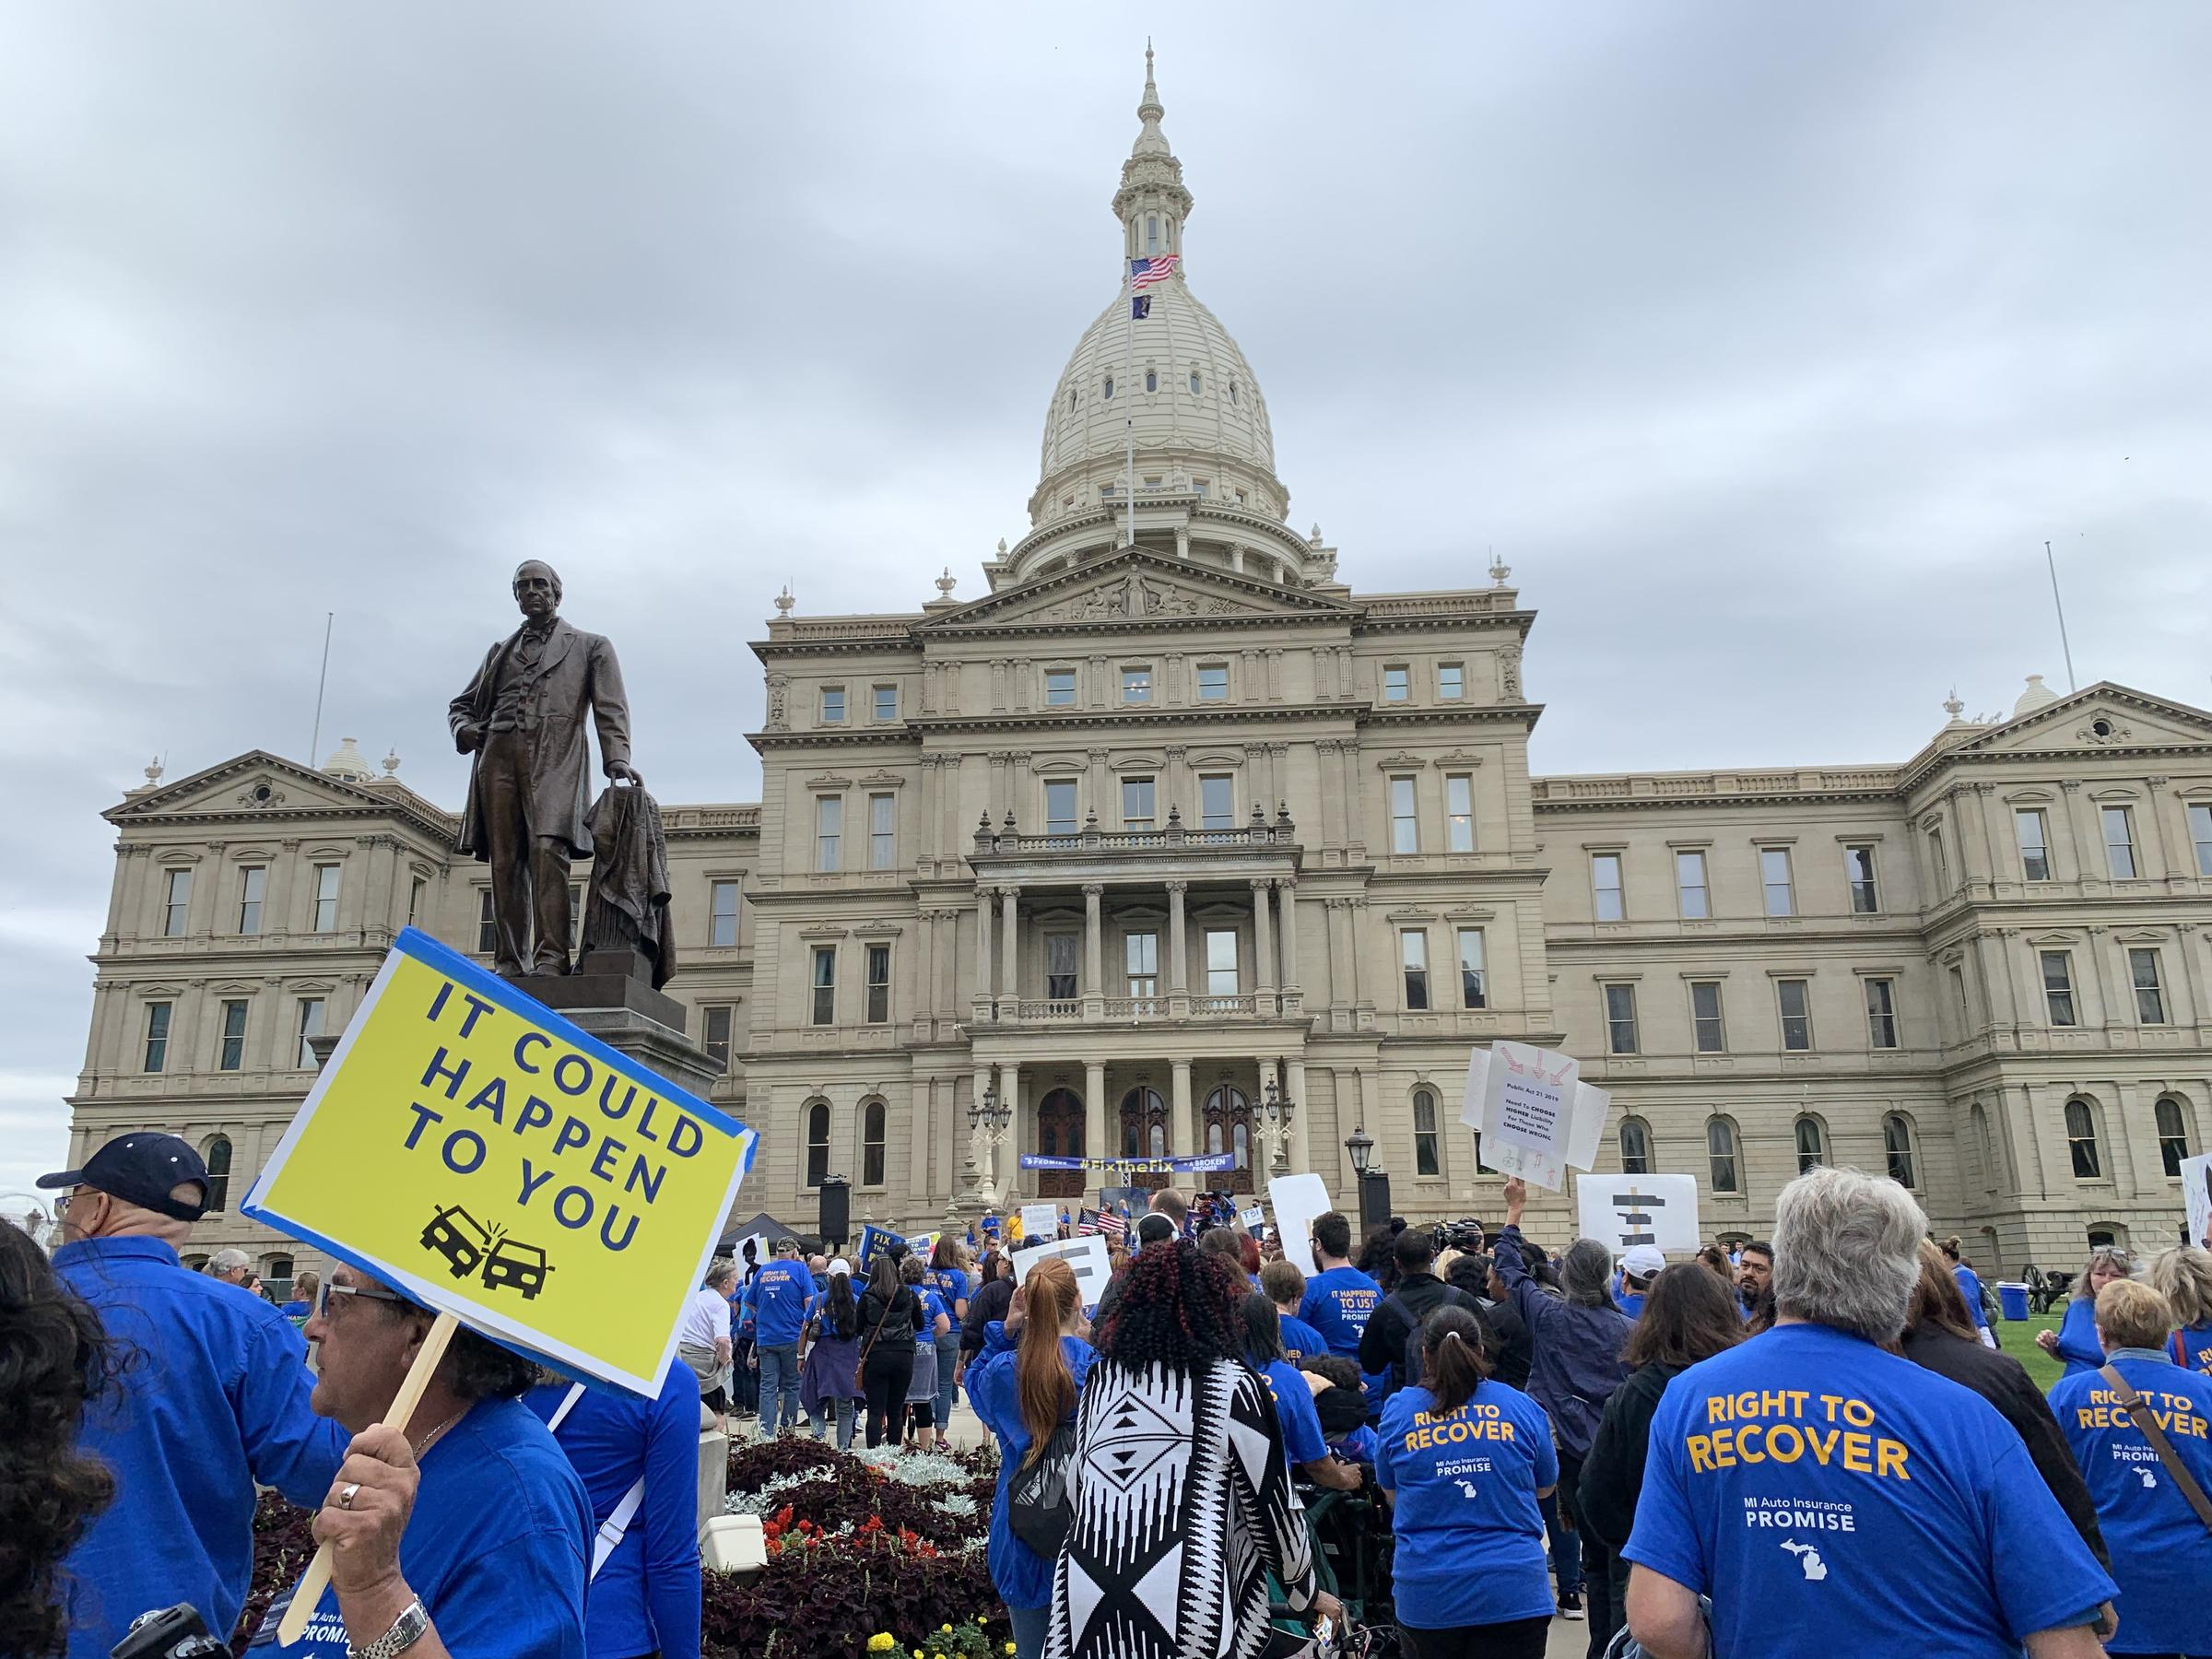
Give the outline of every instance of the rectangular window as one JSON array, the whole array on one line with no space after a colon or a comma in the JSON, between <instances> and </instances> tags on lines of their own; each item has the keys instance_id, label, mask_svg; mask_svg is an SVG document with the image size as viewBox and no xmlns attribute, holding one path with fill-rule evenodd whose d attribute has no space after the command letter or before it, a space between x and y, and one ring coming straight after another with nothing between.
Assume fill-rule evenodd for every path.
<instances>
[{"instance_id":1,"label":"rectangular window","mask_svg":"<svg viewBox=\"0 0 2212 1659\"><path fill-rule=\"evenodd\" d=\"M309 1040L324 1035L326 1006L324 998L300 998L298 1003L296 1067L302 1070L315 1070L318 1064Z\"/></svg>"},{"instance_id":2,"label":"rectangular window","mask_svg":"<svg viewBox=\"0 0 2212 1659\"><path fill-rule=\"evenodd\" d=\"M1226 700L1229 695L1229 670L1226 665L1201 665L1197 670L1197 693L1200 700Z\"/></svg>"},{"instance_id":3,"label":"rectangular window","mask_svg":"<svg viewBox=\"0 0 2212 1659\"><path fill-rule=\"evenodd\" d=\"M884 793L869 795L870 829L870 868L874 870L890 870L896 867L896 796Z\"/></svg>"},{"instance_id":4,"label":"rectangular window","mask_svg":"<svg viewBox=\"0 0 2212 1659\"><path fill-rule=\"evenodd\" d=\"M1783 979L1776 982L1783 1050L1791 1052L1808 1052L1812 1046L1812 1030L1809 1005L1809 982L1804 980Z\"/></svg>"},{"instance_id":5,"label":"rectangular window","mask_svg":"<svg viewBox=\"0 0 2212 1659\"><path fill-rule=\"evenodd\" d=\"M219 1071L231 1072L241 1071L249 1004L244 1000L225 1000L221 1006L221 1030L218 1064Z\"/></svg>"},{"instance_id":6,"label":"rectangular window","mask_svg":"<svg viewBox=\"0 0 2212 1659\"><path fill-rule=\"evenodd\" d=\"M1454 853L1471 853L1476 849L1471 774L1448 774L1445 780L1447 817L1447 849Z\"/></svg>"},{"instance_id":7,"label":"rectangular window","mask_svg":"<svg viewBox=\"0 0 2212 1659\"><path fill-rule=\"evenodd\" d=\"M722 880L711 883L710 945L713 947L735 947L739 937L739 881Z\"/></svg>"},{"instance_id":8,"label":"rectangular window","mask_svg":"<svg viewBox=\"0 0 2212 1659\"><path fill-rule=\"evenodd\" d=\"M1487 1007L1486 962L1482 930L1475 928L1462 928L1457 931L1457 950L1462 989L1462 1005L1465 1009L1474 1010Z\"/></svg>"},{"instance_id":9,"label":"rectangular window","mask_svg":"<svg viewBox=\"0 0 2212 1659\"><path fill-rule=\"evenodd\" d=\"M1795 913L1790 855L1787 848L1769 848L1760 849L1760 865L1766 915L1772 917L1788 917Z\"/></svg>"},{"instance_id":10,"label":"rectangular window","mask_svg":"<svg viewBox=\"0 0 2212 1659\"><path fill-rule=\"evenodd\" d=\"M1053 836L1072 836L1077 832L1077 784L1073 779L1050 779L1043 783L1043 796L1045 814L1045 833Z\"/></svg>"},{"instance_id":11,"label":"rectangular window","mask_svg":"<svg viewBox=\"0 0 2212 1659\"><path fill-rule=\"evenodd\" d=\"M1972 1010L1963 966L1954 964L1947 971L1961 1035L1970 1034L1975 1030Z\"/></svg>"},{"instance_id":12,"label":"rectangular window","mask_svg":"<svg viewBox=\"0 0 2212 1659\"><path fill-rule=\"evenodd\" d=\"M417 924L421 902L427 884L423 878L416 878L411 882L406 916L406 924L412 926Z\"/></svg>"},{"instance_id":13,"label":"rectangular window","mask_svg":"<svg viewBox=\"0 0 2212 1659\"><path fill-rule=\"evenodd\" d=\"M1600 853L1592 855L1592 875L1596 920L1601 923L1617 923L1625 920L1625 897L1622 883L1622 856L1616 853Z\"/></svg>"},{"instance_id":14,"label":"rectangular window","mask_svg":"<svg viewBox=\"0 0 2212 1659\"><path fill-rule=\"evenodd\" d=\"M1681 850L1675 853L1679 915L1684 920L1710 920L1711 911L1706 860L1703 851Z\"/></svg>"},{"instance_id":15,"label":"rectangular window","mask_svg":"<svg viewBox=\"0 0 2212 1659\"><path fill-rule=\"evenodd\" d=\"M1722 988L1718 981L1691 982L1689 988L1693 1022L1693 1041L1696 1052L1702 1053L1718 1053L1725 1052L1725 1039L1723 1017Z\"/></svg>"},{"instance_id":16,"label":"rectangular window","mask_svg":"<svg viewBox=\"0 0 2212 1659\"><path fill-rule=\"evenodd\" d=\"M2188 813L2191 837L2194 844L2197 871L2200 876L2212 877L2212 805L2192 803L2189 806Z\"/></svg>"},{"instance_id":17,"label":"rectangular window","mask_svg":"<svg viewBox=\"0 0 2212 1659\"><path fill-rule=\"evenodd\" d=\"M1383 669L1384 700L1391 702L1406 702L1409 696L1409 669L1405 665L1390 665Z\"/></svg>"},{"instance_id":18,"label":"rectangular window","mask_svg":"<svg viewBox=\"0 0 2212 1659\"><path fill-rule=\"evenodd\" d=\"M159 1073L164 1071L173 1008L169 1002L155 1002L147 1004L143 1068L146 1073Z\"/></svg>"},{"instance_id":19,"label":"rectangular window","mask_svg":"<svg viewBox=\"0 0 2212 1659\"><path fill-rule=\"evenodd\" d=\"M1158 994L1158 935L1151 933L1131 933L1124 937L1124 958L1129 996L1138 998L1151 998Z\"/></svg>"},{"instance_id":20,"label":"rectangular window","mask_svg":"<svg viewBox=\"0 0 2212 1659\"><path fill-rule=\"evenodd\" d=\"M1416 781L1410 777L1394 777L1390 780L1389 790L1392 826L1391 843L1393 853L1412 853L1418 852L1418 832L1416 807Z\"/></svg>"},{"instance_id":21,"label":"rectangular window","mask_svg":"<svg viewBox=\"0 0 2212 1659\"><path fill-rule=\"evenodd\" d=\"M1077 962L1079 941L1075 934L1050 934L1045 936L1046 997L1055 1001L1071 1001L1078 995Z\"/></svg>"},{"instance_id":22,"label":"rectangular window","mask_svg":"<svg viewBox=\"0 0 2212 1659\"><path fill-rule=\"evenodd\" d=\"M262 930L262 917L265 888L266 869L260 866L246 866L240 870L240 894L237 930L240 935L258 935ZM418 894L421 884L418 881L416 890Z\"/></svg>"},{"instance_id":23,"label":"rectangular window","mask_svg":"<svg viewBox=\"0 0 2212 1659\"><path fill-rule=\"evenodd\" d=\"M2022 862L2023 878L2030 882L2045 882L2053 878L2048 845L2047 818L2041 809L2019 809L2015 812L2017 840Z\"/></svg>"},{"instance_id":24,"label":"rectangular window","mask_svg":"<svg viewBox=\"0 0 2212 1659\"><path fill-rule=\"evenodd\" d=\"M1430 1006L1426 933L1422 930L1409 929L1401 931L1401 955L1405 991L1405 1007L1409 1010L1426 1010Z\"/></svg>"},{"instance_id":25,"label":"rectangular window","mask_svg":"<svg viewBox=\"0 0 2212 1659\"><path fill-rule=\"evenodd\" d=\"M1142 832L1153 831L1156 824L1156 801L1155 780L1149 777L1132 777L1122 780L1122 820L1124 830Z\"/></svg>"},{"instance_id":26,"label":"rectangular window","mask_svg":"<svg viewBox=\"0 0 2212 1659\"><path fill-rule=\"evenodd\" d=\"M1234 930L1209 930L1206 935L1208 994L1212 995L1235 995L1240 993L1239 936Z\"/></svg>"},{"instance_id":27,"label":"rectangular window","mask_svg":"<svg viewBox=\"0 0 2212 1659\"><path fill-rule=\"evenodd\" d=\"M1888 979L1870 978L1865 981L1865 998L1870 1046L1877 1049L1896 1049L1899 1045L1894 982Z\"/></svg>"},{"instance_id":28,"label":"rectangular window","mask_svg":"<svg viewBox=\"0 0 2212 1659\"><path fill-rule=\"evenodd\" d=\"M1439 664L1437 671L1437 695L1440 700L1460 700L1464 698L1465 681L1464 665L1455 663Z\"/></svg>"},{"instance_id":29,"label":"rectangular window","mask_svg":"<svg viewBox=\"0 0 2212 1659\"><path fill-rule=\"evenodd\" d=\"M1071 668L1057 668L1045 671L1045 702L1048 707L1072 706L1076 700L1076 672Z\"/></svg>"},{"instance_id":30,"label":"rectangular window","mask_svg":"<svg viewBox=\"0 0 2212 1659\"><path fill-rule=\"evenodd\" d=\"M731 1006L720 1005L702 1007L702 1048L723 1072L728 1071L734 1026L734 1009Z\"/></svg>"},{"instance_id":31,"label":"rectangular window","mask_svg":"<svg viewBox=\"0 0 2212 1659\"><path fill-rule=\"evenodd\" d=\"M1608 1053L1618 1055L1636 1054L1639 1051L1638 1032L1634 986L1625 983L1611 983L1604 986L1607 1030Z\"/></svg>"},{"instance_id":32,"label":"rectangular window","mask_svg":"<svg viewBox=\"0 0 2212 1659\"><path fill-rule=\"evenodd\" d=\"M829 1026L835 1023L836 947L832 946L818 946L812 950L811 994L810 1022L816 1026Z\"/></svg>"},{"instance_id":33,"label":"rectangular window","mask_svg":"<svg viewBox=\"0 0 2212 1659\"><path fill-rule=\"evenodd\" d=\"M1152 671L1149 665L1125 666L1121 670L1122 702L1126 703L1149 703L1152 700Z\"/></svg>"},{"instance_id":34,"label":"rectangular window","mask_svg":"<svg viewBox=\"0 0 2212 1659\"><path fill-rule=\"evenodd\" d=\"M816 869L819 872L834 872L841 868L841 818L842 801L841 796L817 796L817 824L816 828L817 855Z\"/></svg>"},{"instance_id":35,"label":"rectangular window","mask_svg":"<svg viewBox=\"0 0 2212 1659\"><path fill-rule=\"evenodd\" d=\"M1417 1176L1434 1177L1441 1174L1441 1154L1436 1098L1430 1090L1416 1091L1413 1101L1413 1111Z\"/></svg>"},{"instance_id":36,"label":"rectangular window","mask_svg":"<svg viewBox=\"0 0 2212 1659\"><path fill-rule=\"evenodd\" d=\"M1947 862L1943 835L1939 827L1927 831L1927 846L1935 893L1938 899L1947 898L1952 890L1947 869Z\"/></svg>"},{"instance_id":37,"label":"rectangular window","mask_svg":"<svg viewBox=\"0 0 2212 1659\"><path fill-rule=\"evenodd\" d=\"M1233 778L1228 775L1208 775L1200 777L1201 805L1201 828L1206 830L1233 830L1236 825Z\"/></svg>"},{"instance_id":38,"label":"rectangular window","mask_svg":"<svg viewBox=\"0 0 2212 1659\"><path fill-rule=\"evenodd\" d=\"M841 685L822 687L820 694L820 719L823 724L842 724L846 715L846 688Z\"/></svg>"},{"instance_id":39,"label":"rectangular window","mask_svg":"<svg viewBox=\"0 0 2212 1659\"><path fill-rule=\"evenodd\" d=\"M877 685L872 688L874 719L880 722L895 721L898 717L898 688L894 685Z\"/></svg>"},{"instance_id":40,"label":"rectangular window","mask_svg":"<svg viewBox=\"0 0 2212 1659\"><path fill-rule=\"evenodd\" d=\"M2049 1022L2053 1027L2073 1027L2078 1023L2074 990L2071 984L2069 954L2061 950L2048 950L2039 953L2046 1000Z\"/></svg>"},{"instance_id":41,"label":"rectangular window","mask_svg":"<svg viewBox=\"0 0 2212 1659\"><path fill-rule=\"evenodd\" d=\"M890 1017L890 996L891 950L889 945L871 944L866 947L865 967L865 1020L873 1024L888 1023Z\"/></svg>"},{"instance_id":42,"label":"rectangular window","mask_svg":"<svg viewBox=\"0 0 2212 1659\"><path fill-rule=\"evenodd\" d=\"M2111 875L2113 879L2131 879L2136 877L2137 867L2132 828L2132 811L2125 806L2109 806L2102 808L2100 815Z\"/></svg>"},{"instance_id":43,"label":"rectangular window","mask_svg":"<svg viewBox=\"0 0 2212 1659\"><path fill-rule=\"evenodd\" d=\"M1878 913L1880 907L1875 861L1875 848L1871 845L1851 845L1844 848L1844 859L1853 913L1866 914Z\"/></svg>"},{"instance_id":44,"label":"rectangular window","mask_svg":"<svg viewBox=\"0 0 2212 1659\"><path fill-rule=\"evenodd\" d=\"M164 936L176 937L183 936L187 929L192 873L189 869L171 869L167 874L163 930Z\"/></svg>"},{"instance_id":45,"label":"rectangular window","mask_svg":"<svg viewBox=\"0 0 2212 1659\"><path fill-rule=\"evenodd\" d=\"M313 903L312 927L315 933L329 933L336 930L341 874L341 866L335 865L316 865L314 868Z\"/></svg>"},{"instance_id":46,"label":"rectangular window","mask_svg":"<svg viewBox=\"0 0 2212 1659\"><path fill-rule=\"evenodd\" d=\"M2166 1023L2167 1018L2160 976L2159 953L2155 948L2131 947L2128 952L2131 982L2135 994L2139 1023L2151 1025Z\"/></svg>"},{"instance_id":47,"label":"rectangular window","mask_svg":"<svg viewBox=\"0 0 2212 1659\"><path fill-rule=\"evenodd\" d=\"M494 912L492 895L488 888L479 888L477 948L477 953L490 955L497 949L497 926Z\"/></svg>"}]
</instances>

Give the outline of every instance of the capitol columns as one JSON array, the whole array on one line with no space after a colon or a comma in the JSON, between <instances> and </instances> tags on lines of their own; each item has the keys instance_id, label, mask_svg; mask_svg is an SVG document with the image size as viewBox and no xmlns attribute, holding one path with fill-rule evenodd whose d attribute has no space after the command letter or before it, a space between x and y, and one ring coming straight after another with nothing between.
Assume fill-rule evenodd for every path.
<instances>
[{"instance_id":1,"label":"capitol columns","mask_svg":"<svg viewBox=\"0 0 2212 1659\"><path fill-rule=\"evenodd\" d=\"M990 1019L993 991L992 968L994 917L994 889L979 883L977 888L975 976L972 1000L974 1023L984 1023Z\"/></svg>"},{"instance_id":2,"label":"capitol columns","mask_svg":"<svg viewBox=\"0 0 2212 1659\"><path fill-rule=\"evenodd\" d=\"M1300 992L1297 920L1297 882L1295 877L1277 877L1276 888L1280 907L1281 960L1280 982L1288 1014L1300 1011L1290 1006L1291 998Z\"/></svg>"},{"instance_id":3,"label":"capitol columns","mask_svg":"<svg viewBox=\"0 0 2212 1659\"><path fill-rule=\"evenodd\" d=\"M1103 1018L1104 974L1102 954L1101 902L1104 887L1099 883L1086 883L1082 888L1085 903L1085 951L1082 998L1083 1018L1095 1021Z\"/></svg>"},{"instance_id":4,"label":"capitol columns","mask_svg":"<svg viewBox=\"0 0 2212 1659\"><path fill-rule=\"evenodd\" d=\"M1005 885L999 890L1003 910L1003 950L999 967L1002 1001L1016 1004L1010 1010L1002 1009L1002 1014L1011 1018L1018 1018L1018 888Z\"/></svg>"},{"instance_id":5,"label":"capitol columns","mask_svg":"<svg viewBox=\"0 0 2212 1659\"><path fill-rule=\"evenodd\" d=\"M1187 1056L1171 1059L1171 1135L1170 1153L1173 1156L1194 1155L1198 1148L1193 1109L1192 1062Z\"/></svg>"},{"instance_id":6,"label":"capitol columns","mask_svg":"<svg viewBox=\"0 0 2212 1659\"><path fill-rule=\"evenodd\" d=\"M1266 877L1255 877L1251 879L1253 900L1255 971L1255 1015L1264 1018L1275 1013L1275 982L1274 940L1272 922L1273 880Z\"/></svg>"},{"instance_id":7,"label":"capitol columns","mask_svg":"<svg viewBox=\"0 0 2212 1659\"><path fill-rule=\"evenodd\" d=\"M1115 1152L1108 1135L1106 1108L1106 1068L1103 1059L1089 1059L1085 1064L1085 1133L1082 1155L1092 1158L1111 1156Z\"/></svg>"},{"instance_id":8,"label":"capitol columns","mask_svg":"<svg viewBox=\"0 0 2212 1659\"><path fill-rule=\"evenodd\" d=\"M1165 884L1170 908L1169 1012L1172 1018L1187 1018L1189 1011L1187 985L1187 946L1185 914L1186 881L1170 881Z\"/></svg>"}]
</instances>

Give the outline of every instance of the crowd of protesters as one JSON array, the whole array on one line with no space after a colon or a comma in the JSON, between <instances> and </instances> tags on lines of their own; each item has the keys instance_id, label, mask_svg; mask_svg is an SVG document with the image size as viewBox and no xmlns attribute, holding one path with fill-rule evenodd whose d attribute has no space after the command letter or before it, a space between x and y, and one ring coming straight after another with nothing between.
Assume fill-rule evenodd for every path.
<instances>
[{"instance_id":1,"label":"crowd of protesters","mask_svg":"<svg viewBox=\"0 0 2212 1659\"><path fill-rule=\"evenodd\" d=\"M701 1594L695 1453L700 1430L757 1412L759 1431L931 1450L962 1390L1000 1454L987 1557L1021 1659L1260 1652L1271 1623L1341 1622L1328 1538L1304 1510L1335 1493L1387 1535L1392 1637L1408 1659L1534 1659L1559 1617L1586 1619L1589 1659L1629 1644L1653 1659L1875 1652L2064 1658L2212 1653L2212 1253L2184 1245L2145 1264L2100 1245L2049 1347L2067 1371L2047 1398L1996 1339L1975 1268L1895 1182L1816 1168L1780 1194L1772 1235L1677 1258L1578 1239L1548 1251L1523 1234L1525 1192L1508 1181L1502 1226L1355 1229L1334 1211L1310 1224L1311 1274L1234 1223L1234 1206L1163 1190L1112 1239L1111 1283L1089 1310L1065 1261L1018 1257L993 1239L805 1260L794 1240L710 1266L677 1334L677 1364L654 1399L582 1386L459 1327L404 1433L382 1421L438 1324L429 1309L350 1266L295 1279L286 1306L272 1306L239 1252L186 1273L179 1258L212 1184L195 1152L175 1136L131 1135L56 1177L63 1241L52 1260L12 1228L0 1238L0 1653L104 1655L140 1613L188 1602L219 1640L245 1604L258 1488L312 1508L332 1575L306 1618L310 1641L355 1653L697 1659ZM250 1641L270 1653L291 1598L280 1595Z\"/></svg>"}]
</instances>

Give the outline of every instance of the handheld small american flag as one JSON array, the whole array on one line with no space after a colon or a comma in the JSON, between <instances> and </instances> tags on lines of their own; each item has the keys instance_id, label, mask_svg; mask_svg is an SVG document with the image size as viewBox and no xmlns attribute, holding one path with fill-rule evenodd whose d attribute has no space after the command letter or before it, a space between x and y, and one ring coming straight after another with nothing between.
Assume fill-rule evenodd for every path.
<instances>
[{"instance_id":1,"label":"handheld small american flag","mask_svg":"<svg viewBox=\"0 0 2212 1659\"><path fill-rule=\"evenodd\" d=\"M1130 260L1130 287L1133 294L1159 285L1176 274L1180 265L1180 256L1171 254Z\"/></svg>"},{"instance_id":2,"label":"handheld small american flag","mask_svg":"<svg viewBox=\"0 0 2212 1659\"><path fill-rule=\"evenodd\" d=\"M1111 1210L1105 1210L1098 1213L1084 1224L1082 1230L1093 1232L1112 1238L1124 1238L1126 1232L1126 1222L1121 1216Z\"/></svg>"}]
</instances>

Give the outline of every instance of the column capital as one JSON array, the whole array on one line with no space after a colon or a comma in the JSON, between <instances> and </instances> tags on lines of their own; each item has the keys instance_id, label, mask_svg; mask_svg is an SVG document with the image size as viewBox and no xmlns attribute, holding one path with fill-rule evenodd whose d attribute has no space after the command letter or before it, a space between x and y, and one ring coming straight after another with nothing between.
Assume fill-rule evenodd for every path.
<instances>
[{"instance_id":1,"label":"column capital","mask_svg":"<svg viewBox=\"0 0 2212 1659\"><path fill-rule=\"evenodd\" d=\"M2151 791L2164 790L2170 783L2170 778L2163 775L2152 775L2145 779L2147 788Z\"/></svg>"},{"instance_id":2,"label":"column capital","mask_svg":"<svg viewBox=\"0 0 2212 1659\"><path fill-rule=\"evenodd\" d=\"M1087 899L1095 899L1100 897L1106 889L1104 883L1084 883L1080 889Z\"/></svg>"},{"instance_id":3,"label":"column capital","mask_svg":"<svg viewBox=\"0 0 2212 1659\"><path fill-rule=\"evenodd\" d=\"M1271 877L1254 877L1249 878L1250 887L1256 893L1265 893L1277 885L1276 878Z\"/></svg>"},{"instance_id":4,"label":"column capital","mask_svg":"<svg viewBox=\"0 0 2212 1659\"><path fill-rule=\"evenodd\" d=\"M1286 892L1293 890L1298 887L1298 878L1294 876L1279 876L1273 878L1275 884L1278 890Z\"/></svg>"},{"instance_id":5,"label":"column capital","mask_svg":"<svg viewBox=\"0 0 2212 1659\"><path fill-rule=\"evenodd\" d=\"M2066 793L2071 794L2078 791L2081 786L2081 780L2077 778L2067 778L2060 780L2060 788Z\"/></svg>"},{"instance_id":6,"label":"column capital","mask_svg":"<svg viewBox=\"0 0 2212 1659\"><path fill-rule=\"evenodd\" d=\"M1173 895L1181 895L1187 892L1188 881L1171 880L1162 884L1165 890Z\"/></svg>"}]
</instances>

